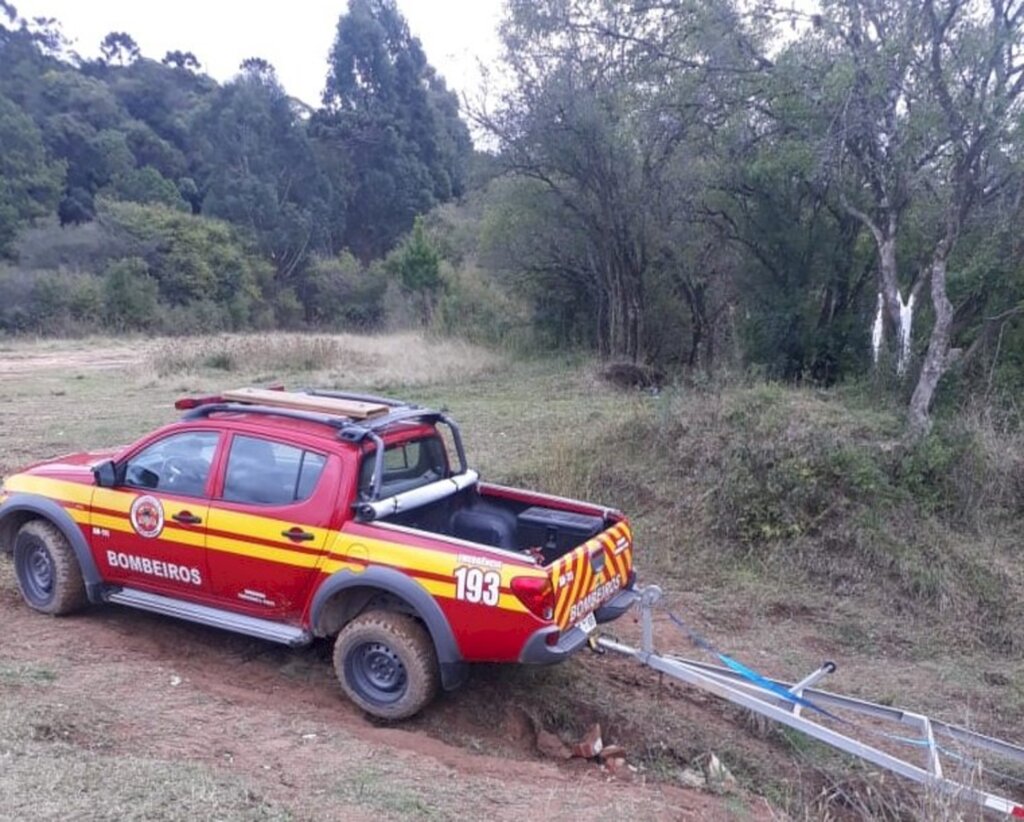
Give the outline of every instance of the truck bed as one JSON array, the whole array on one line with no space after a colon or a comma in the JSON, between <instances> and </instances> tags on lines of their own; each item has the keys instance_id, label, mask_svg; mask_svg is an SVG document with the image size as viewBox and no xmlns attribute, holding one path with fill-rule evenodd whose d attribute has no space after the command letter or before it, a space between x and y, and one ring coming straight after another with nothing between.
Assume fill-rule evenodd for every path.
<instances>
[{"instance_id":1,"label":"truck bed","mask_svg":"<svg viewBox=\"0 0 1024 822\"><path fill-rule=\"evenodd\" d=\"M594 617L598 622L615 618L631 604L634 575L632 564L632 532L622 513L587 503L473 481L451 494L452 480L442 480L436 489L413 491L403 510L401 496L380 502L374 512L376 522L476 546L498 549L519 555L523 560L546 570L554 603L550 617L563 631Z\"/></svg>"},{"instance_id":2,"label":"truck bed","mask_svg":"<svg viewBox=\"0 0 1024 822\"><path fill-rule=\"evenodd\" d=\"M542 560L542 565L550 564L614 524L615 520L588 506L579 505L580 510L567 510L565 501L560 501L560 507L553 507L524 492L518 499L515 491L487 486L473 486L445 499L424 506L390 515L381 520L433 534L446 536L486 546L525 553Z\"/></svg>"}]
</instances>

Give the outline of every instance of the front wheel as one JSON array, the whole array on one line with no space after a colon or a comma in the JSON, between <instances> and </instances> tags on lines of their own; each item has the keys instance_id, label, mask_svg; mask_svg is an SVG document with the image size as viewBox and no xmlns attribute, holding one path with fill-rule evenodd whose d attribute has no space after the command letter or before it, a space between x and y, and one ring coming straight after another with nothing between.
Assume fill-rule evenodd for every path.
<instances>
[{"instance_id":1,"label":"front wheel","mask_svg":"<svg viewBox=\"0 0 1024 822\"><path fill-rule=\"evenodd\" d=\"M348 697L363 710L377 717L392 720L404 719L414 715L433 699L439 687L439 669L433 642L423 625L411 616L396 612L373 610L361 615L347 624L338 635L334 652L334 666L343 689Z\"/></svg>"},{"instance_id":2,"label":"front wheel","mask_svg":"<svg viewBox=\"0 0 1024 822\"><path fill-rule=\"evenodd\" d=\"M54 615L68 614L83 607L87 601L81 570L72 548L61 531L51 523L43 520L33 520L24 524L19 530L15 539L14 550L15 570L20 591L27 604L37 611Z\"/></svg>"}]
</instances>

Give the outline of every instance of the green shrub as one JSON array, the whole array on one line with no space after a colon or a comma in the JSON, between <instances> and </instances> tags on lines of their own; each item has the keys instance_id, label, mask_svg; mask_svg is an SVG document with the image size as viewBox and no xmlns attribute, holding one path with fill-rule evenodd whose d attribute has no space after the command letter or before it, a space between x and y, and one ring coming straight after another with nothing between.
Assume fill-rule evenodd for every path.
<instances>
[{"instance_id":1,"label":"green shrub","mask_svg":"<svg viewBox=\"0 0 1024 822\"><path fill-rule=\"evenodd\" d=\"M387 283L379 268L371 269L364 267L351 253L343 252L335 258L316 257L312 262L306 276L301 300L305 307L305 319L315 325L329 328L366 330L379 327L383 318L383 298Z\"/></svg>"},{"instance_id":2,"label":"green shrub","mask_svg":"<svg viewBox=\"0 0 1024 822\"><path fill-rule=\"evenodd\" d=\"M530 336L531 330L525 307L517 303L507 291L498 287L488 276L475 266L467 265L456 268L443 262L441 272L446 284L435 317L435 326L439 331L480 343L498 345L506 349L511 348L521 349Z\"/></svg>"},{"instance_id":3,"label":"green shrub","mask_svg":"<svg viewBox=\"0 0 1024 822\"><path fill-rule=\"evenodd\" d=\"M144 330L154 326L159 322L158 285L150 275L146 261L137 257L123 259L113 264L105 273L103 290L106 322L109 326L118 330Z\"/></svg>"},{"instance_id":4,"label":"green shrub","mask_svg":"<svg viewBox=\"0 0 1024 822\"><path fill-rule=\"evenodd\" d=\"M101 280L89 274L63 271L18 271L0 266L0 330L9 333L33 333L57 335L78 334L98 330L103 326L102 292Z\"/></svg>"},{"instance_id":5,"label":"green shrub","mask_svg":"<svg viewBox=\"0 0 1024 822\"><path fill-rule=\"evenodd\" d=\"M808 584L831 595L874 597L912 613L919 610L948 613L966 641L1015 653L1024 649L1019 630L1023 617L1024 576L1012 570L1019 565L1015 539L1024 483L1024 439L991 430L982 420L962 414L939 423L931 435L911 446L901 439L902 417L897 409L878 409L856 392L819 392L759 384L745 387L711 385L703 392L670 387L659 397L636 403L633 411L606 424L597 423L569 446L547 448L531 480L562 494L582 489L596 498L612 499L638 517L649 574L669 580L690 577L699 567L701 575L772 576L793 585Z\"/></svg>"},{"instance_id":6,"label":"green shrub","mask_svg":"<svg viewBox=\"0 0 1024 822\"><path fill-rule=\"evenodd\" d=\"M150 275L158 282L161 301L173 306L205 301L225 305L234 304L237 308L229 312L233 324L237 313L240 320L248 321L252 306L259 301L271 275L270 267L238 232L226 223L158 205L145 205L104 199L100 201L100 219L110 232L134 249L148 266Z\"/></svg>"}]
</instances>

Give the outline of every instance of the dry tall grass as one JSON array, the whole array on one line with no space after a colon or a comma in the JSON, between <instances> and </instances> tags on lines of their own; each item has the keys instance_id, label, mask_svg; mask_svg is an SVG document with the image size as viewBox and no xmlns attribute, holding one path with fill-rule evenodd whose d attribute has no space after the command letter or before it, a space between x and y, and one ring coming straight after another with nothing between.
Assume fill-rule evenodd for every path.
<instances>
[{"instance_id":1,"label":"dry tall grass","mask_svg":"<svg viewBox=\"0 0 1024 822\"><path fill-rule=\"evenodd\" d=\"M462 380L490 372L502 364L500 355L456 339L429 339L420 332L404 332L377 336L359 336L350 334L318 335L279 333L256 335L226 335L162 340L154 344L147 356L150 366L161 376L204 373L219 371L259 375L265 380L299 373L316 377L318 384L331 383L341 386L376 387L421 385Z\"/></svg>"}]
</instances>

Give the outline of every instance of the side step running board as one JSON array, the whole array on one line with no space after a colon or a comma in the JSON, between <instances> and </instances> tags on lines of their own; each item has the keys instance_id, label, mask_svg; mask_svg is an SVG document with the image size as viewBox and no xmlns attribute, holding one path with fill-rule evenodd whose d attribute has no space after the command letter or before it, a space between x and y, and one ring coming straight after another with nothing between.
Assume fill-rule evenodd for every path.
<instances>
[{"instance_id":1,"label":"side step running board","mask_svg":"<svg viewBox=\"0 0 1024 822\"><path fill-rule=\"evenodd\" d=\"M312 638L308 631L292 626L248 616L129 588L122 588L105 595L104 600L156 613L174 617L271 641L294 647L309 644Z\"/></svg>"}]
</instances>

